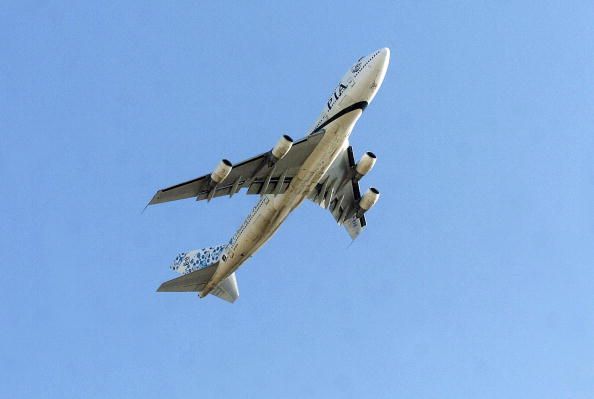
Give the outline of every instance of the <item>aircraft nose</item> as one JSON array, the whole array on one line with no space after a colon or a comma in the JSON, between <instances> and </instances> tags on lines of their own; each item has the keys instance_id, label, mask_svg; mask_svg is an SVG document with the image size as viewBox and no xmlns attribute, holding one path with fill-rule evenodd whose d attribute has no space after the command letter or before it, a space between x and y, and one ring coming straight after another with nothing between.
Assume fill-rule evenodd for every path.
<instances>
[{"instance_id":1,"label":"aircraft nose","mask_svg":"<svg viewBox=\"0 0 594 399\"><path fill-rule=\"evenodd\" d=\"M348 82L340 85L346 89L346 96L354 102L364 101L370 103L375 96L384 79L390 60L390 49L386 47L375 50L372 54L359 58L341 81ZM336 93L330 99L329 104L333 103ZM328 110L332 107L329 105Z\"/></svg>"},{"instance_id":2,"label":"aircraft nose","mask_svg":"<svg viewBox=\"0 0 594 399\"><path fill-rule=\"evenodd\" d=\"M386 47L375 51L368 59L369 66L364 75L360 77L366 90L366 91L362 93L362 97L369 103L373 100L383 81L387 70L390 58L390 50Z\"/></svg>"},{"instance_id":3,"label":"aircraft nose","mask_svg":"<svg viewBox=\"0 0 594 399\"><path fill-rule=\"evenodd\" d=\"M378 58L378 62L382 67L388 64L390 59L390 49L386 47L379 50Z\"/></svg>"},{"instance_id":4,"label":"aircraft nose","mask_svg":"<svg viewBox=\"0 0 594 399\"><path fill-rule=\"evenodd\" d=\"M382 81L388 66L390 59L390 49L386 47L378 50L373 68L378 80Z\"/></svg>"}]
</instances>

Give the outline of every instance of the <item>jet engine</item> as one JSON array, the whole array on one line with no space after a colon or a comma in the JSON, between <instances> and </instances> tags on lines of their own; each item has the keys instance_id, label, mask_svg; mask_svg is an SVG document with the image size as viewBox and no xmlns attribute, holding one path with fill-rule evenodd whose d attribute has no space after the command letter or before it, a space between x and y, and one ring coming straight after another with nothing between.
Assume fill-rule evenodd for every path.
<instances>
[{"instance_id":1,"label":"jet engine","mask_svg":"<svg viewBox=\"0 0 594 399\"><path fill-rule=\"evenodd\" d=\"M366 192L359 202L359 209L356 216L361 216L365 213L375 205L379 199L380 194L378 190L372 187Z\"/></svg>"},{"instance_id":2,"label":"jet engine","mask_svg":"<svg viewBox=\"0 0 594 399\"><path fill-rule=\"evenodd\" d=\"M211 177L212 183L213 181L216 185L217 184L223 181L230 173L232 169L232 164L229 160L225 159L223 159L217 166L215 170L212 172Z\"/></svg>"},{"instance_id":3,"label":"jet engine","mask_svg":"<svg viewBox=\"0 0 594 399\"><path fill-rule=\"evenodd\" d=\"M376 161L376 155L371 152L367 152L363 154L360 160L355 167L355 180L359 180L370 171L373 167Z\"/></svg>"},{"instance_id":4,"label":"jet engine","mask_svg":"<svg viewBox=\"0 0 594 399\"><path fill-rule=\"evenodd\" d=\"M279 140L272 150L271 153L273 163L278 161L284 157L289 152L292 147L293 143L293 139L287 135L283 135Z\"/></svg>"}]
</instances>

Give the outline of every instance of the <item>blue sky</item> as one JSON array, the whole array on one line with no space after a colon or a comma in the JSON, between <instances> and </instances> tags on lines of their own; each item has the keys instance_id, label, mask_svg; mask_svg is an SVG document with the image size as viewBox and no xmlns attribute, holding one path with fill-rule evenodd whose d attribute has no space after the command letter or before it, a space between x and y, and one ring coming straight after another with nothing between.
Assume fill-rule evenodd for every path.
<instances>
[{"instance_id":1,"label":"blue sky","mask_svg":"<svg viewBox=\"0 0 594 399\"><path fill-rule=\"evenodd\" d=\"M196 2L103 2L96 6L84 2L20 1L0 5L0 218L1 289L0 296L0 397L248 397L591 398L594 394L594 162L594 6L588 2L410 2L270 3L260 7L231 3L203 5ZM293 213L274 238L237 273L242 297L232 306L215 298L199 300L191 294L156 294L157 285L173 276L168 266L178 252L226 242L258 199L246 195L204 203L183 201L142 210L156 189L207 173L223 157L238 161L269 149L283 132L299 138L314 121L339 78L357 58L385 45L392 49L392 61L383 87L356 127L351 140L357 155L372 149L378 156L376 167L361 185L379 187L383 197L368 216L368 227L354 244L325 211L308 202Z\"/></svg>"}]
</instances>

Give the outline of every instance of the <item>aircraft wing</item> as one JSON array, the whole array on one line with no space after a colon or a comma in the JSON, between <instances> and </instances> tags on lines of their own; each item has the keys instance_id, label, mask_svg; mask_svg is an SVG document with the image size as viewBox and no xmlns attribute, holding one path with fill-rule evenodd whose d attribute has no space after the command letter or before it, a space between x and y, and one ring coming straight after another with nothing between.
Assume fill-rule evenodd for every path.
<instances>
[{"instance_id":1,"label":"aircraft wing","mask_svg":"<svg viewBox=\"0 0 594 399\"><path fill-rule=\"evenodd\" d=\"M194 197L198 201L227 195L232 196L243 188L247 188L247 194L283 194L301 166L320 141L325 132L323 129L294 143L288 153L275 163L271 163L271 151L269 151L234 165L230 172L225 179L214 185L210 174L205 175L158 191L151 200L148 205L156 204L170 201Z\"/></svg>"},{"instance_id":2,"label":"aircraft wing","mask_svg":"<svg viewBox=\"0 0 594 399\"><path fill-rule=\"evenodd\" d=\"M353 170L356 165L353 154L352 147L348 146L344 150L337 158L316 188L310 195L309 199L326 209L328 209L338 224L344 226L350 237L354 240L360 233L366 225L365 215L357 216L358 205L361 198L360 190L358 181L354 177Z\"/></svg>"}]
</instances>

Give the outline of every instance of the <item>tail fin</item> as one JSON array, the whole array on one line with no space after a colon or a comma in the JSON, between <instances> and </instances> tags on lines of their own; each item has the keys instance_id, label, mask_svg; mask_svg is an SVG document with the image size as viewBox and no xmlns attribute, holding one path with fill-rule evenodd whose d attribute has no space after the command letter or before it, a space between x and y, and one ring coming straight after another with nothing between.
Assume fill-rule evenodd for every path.
<instances>
[{"instance_id":1,"label":"tail fin","mask_svg":"<svg viewBox=\"0 0 594 399\"><path fill-rule=\"evenodd\" d=\"M157 291L164 292L177 292L190 291L199 292L203 290L216 271L219 262L224 250L227 247L226 243L221 245L185 252L178 254L170 268L183 276L163 283ZM216 285L210 293L228 302L233 303L239 296L238 286L235 274L234 272Z\"/></svg>"},{"instance_id":2,"label":"tail fin","mask_svg":"<svg viewBox=\"0 0 594 399\"><path fill-rule=\"evenodd\" d=\"M215 264L219 261L222 254L227 245L222 243L221 245L194 250L178 254L170 268L180 274L187 274L197 270L203 269L207 267Z\"/></svg>"},{"instance_id":3,"label":"tail fin","mask_svg":"<svg viewBox=\"0 0 594 399\"><path fill-rule=\"evenodd\" d=\"M210 293L228 302L233 303L239 297L239 293L236 276L234 272L215 286L215 287Z\"/></svg>"}]
</instances>

